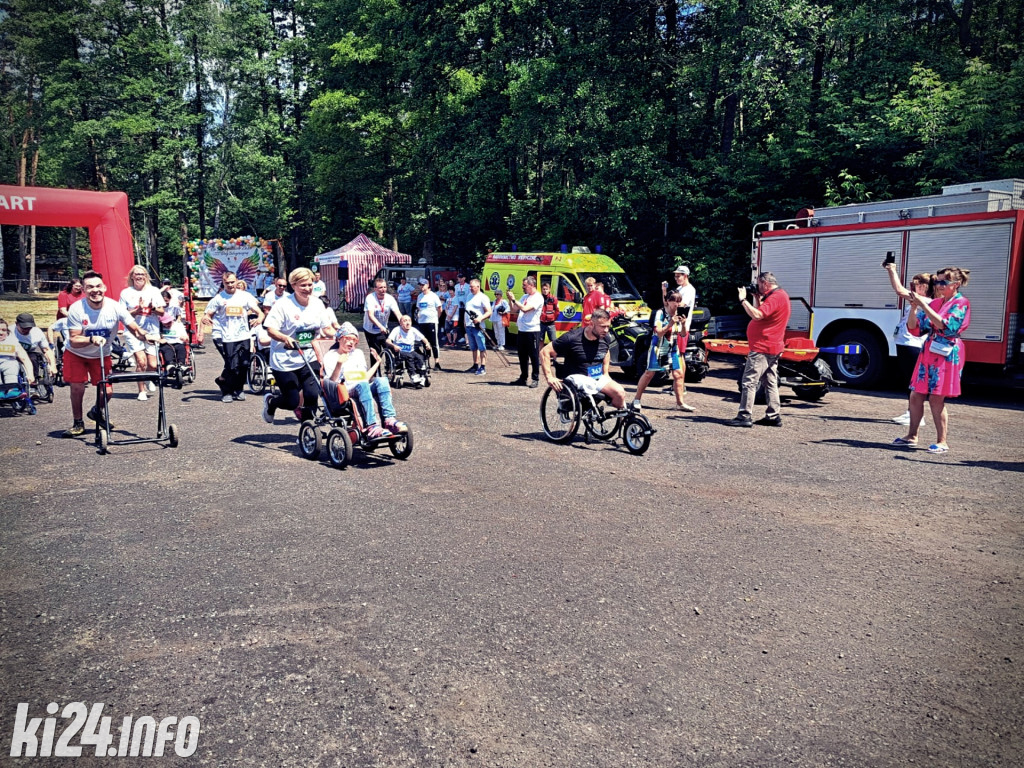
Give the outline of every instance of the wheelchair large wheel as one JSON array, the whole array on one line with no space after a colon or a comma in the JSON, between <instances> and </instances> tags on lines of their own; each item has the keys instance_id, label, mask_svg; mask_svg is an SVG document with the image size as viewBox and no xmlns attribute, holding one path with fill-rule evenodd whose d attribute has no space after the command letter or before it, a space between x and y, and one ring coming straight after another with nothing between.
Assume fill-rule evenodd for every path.
<instances>
[{"instance_id":1,"label":"wheelchair large wheel","mask_svg":"<svg viewBox=\"0 0 1024 768\"><path fill-rule=\"evenodd\" d=\"M648 427L642 422L634 416L627 416L622 430L623 434L623 441L628 451L635 455L642 455L649 447L651 440Z\"/></svg>"},{"instance_id":2,"label":"wheelchair large wheel","mask_svg":"<svg viewBox=\"0 0 1024 768\"><path fill-rule=\"evenodd\" d=\"M190 350L188 365L185 372L185 378L189 383L193 383L196 381L197 373L195 355Z\"/></svg>"},{"instance_id":3,"label":"wheelchair large wheel","mask_svg":"<svg viewBox=\"0 0 1024 768\"><path fill-rule=\"evenodd\" d=\"M567 443L575 436L579 428L581 420L581 410L579 402L573 390L563 384L562 393L557 393L550 387L543 395L540 408L543 427L545 433L550 440L557 443Z\"/></svg>"},{"instance_id":4,"label":"wheelchair large wheel","mask_svg":"<svg viewBox=\"0 0 1024 768\"><path fill-rule=\"evenodd\" d=\"M309 460L318 460L323 446L323 439L319 428L311 421L306 420L300 426L298 444L300 455Z\"/></svg>"},{"instance_id":5,"label":"wheelchair large wheel","mask_svg":"<svg viewBox=\"0 0 1024 768\"><path fill-rule=\"evenodd\" d=\"M267 387L269 372L266 363L260 355L256 354L251 357L247 378L247 384L251 393L258 395L263 394Z\"/></svg>"},{"instance_id":6,"label":"wheelchair large wheel","mask_svg":"<svg viewBox=\"0 0 1024 768\"><path fill-rule=\"evenodd\" d=\"M353 445L347 430L341 429L332 429L329 433L327 439L327 452L329 460L332 466L339 469L343 469L352 461L353 455Z\"/></svg>"},{"instance_id":7,"label":"wheelchair large wheel","mask_svg":"<svg viewBox=\"0 0 1024 768\"><path fill-rule=\"evenodd\" d=\"M587 427L590 434L596 439L604 441L610 440L615 437L618 431L620 422L617 418L611 417L602 420L599 416L600 415L602 406L598 404L597 409L590 410L583 414L583 420Z\"/></svg>"},{"instance_id":8,"label":"wheelchair large wheel","mask_svg":"<svg viewBox=\"0 0 1024 768\"><path fill-rule=\"evenodd\" d=\"M383 361L381 366L381 370L383 374L388 380L392 388L401 388L402 384L402 371L400 361L396 359L394 353L389 349L385 349L383 355Z\"/></svg>"},{"instance_id":9,"label":"wheelchair large wheel","mask_svg":"<svg viewBox=\"0 0 1024 768\"><path fill-rule=\"evenodd\" d=\"M407 431L400 433L398 437L387 444L394 457L403 460L409 457L413 450L413 437L411 429L407 429Z\"/></svg>"}]
</instances>

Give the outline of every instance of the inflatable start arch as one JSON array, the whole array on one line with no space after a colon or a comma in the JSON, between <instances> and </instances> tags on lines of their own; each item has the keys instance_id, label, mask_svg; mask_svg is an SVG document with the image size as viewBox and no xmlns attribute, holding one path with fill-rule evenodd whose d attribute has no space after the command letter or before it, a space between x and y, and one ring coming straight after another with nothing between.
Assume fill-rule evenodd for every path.
<instances>
[{"instance_id":1,"label":"inflatable start arch","mask_svg":"<svg viewBox=\"0 0 1024 768\"><path fill-rule=\"evenodd\" d=\"M123 278L135 263L129 219L127 194L120 192L103 192L0 185L0 224L73 227L88 227L94 270L103 273L108 290L107 296L116 300L123 285Z\"/></svg>"}]
</instances>

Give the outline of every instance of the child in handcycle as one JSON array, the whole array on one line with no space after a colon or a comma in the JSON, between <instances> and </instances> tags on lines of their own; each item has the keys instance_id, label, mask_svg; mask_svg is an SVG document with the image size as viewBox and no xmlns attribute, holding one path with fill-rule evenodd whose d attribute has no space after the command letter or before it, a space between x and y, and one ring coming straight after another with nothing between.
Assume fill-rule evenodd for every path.
<instances>
[{"instance_id":1,"label":"child in handcycle","mask_svg":"<svg viewBox=\"0 0 1024 768\"><path fill-rule=\"evenodd\" d=\"M422 385L426 378L427 360L431 354L431 347L426 337L417 329L412 327L412 318L408 315L402 315L399 325L392 330L385 343L398 355L397 365L403 366L409 374L411 383L418 386Z\"/></svg>"},{"instance_id":2,"label":"child in handcycle","mask_svg":"<svg viewBox=\"0 0 1024 768\"><path fill-rule=\"evenodd\" d=\"M350 397L356 403L366 438L373 440L385 438L407 431L407 424L397 420L388 379L380 376L372 377L363 352L358 349L358 333L352 324L346 322L341 325L336 341L323 357L323 369L326 374L322 383L325 403L332 416L340 416L340 406ZM375 400L383 421L383 427L375 407Z\"/></svg>"}]
</instances>

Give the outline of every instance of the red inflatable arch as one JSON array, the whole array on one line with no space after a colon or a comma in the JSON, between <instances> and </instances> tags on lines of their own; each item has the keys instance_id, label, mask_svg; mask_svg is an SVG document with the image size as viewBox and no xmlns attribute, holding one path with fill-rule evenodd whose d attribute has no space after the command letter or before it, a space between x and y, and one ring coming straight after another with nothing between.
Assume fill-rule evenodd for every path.
<instances>
[{"instance_id":1,"label":"red inflatable arch","mask_svg":"<svg viewBox=\"0 0 1024 768\"><path fill-rule=\"evenodd\" d=\"M130 228L127 195L122 192L102 192L0 185L0 224L75 227L86 227L89 231L93 269L103 274L108 289L107 297L117 299L124 284L124 278L135 262Z\"/></svg>"}]
</instances>

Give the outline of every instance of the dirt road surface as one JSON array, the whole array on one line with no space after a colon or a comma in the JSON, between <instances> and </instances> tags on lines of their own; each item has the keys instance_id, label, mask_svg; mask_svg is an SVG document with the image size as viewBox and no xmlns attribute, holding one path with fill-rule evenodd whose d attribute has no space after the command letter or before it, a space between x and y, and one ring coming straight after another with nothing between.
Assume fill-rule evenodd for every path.
<instances>
[{"instance_id":1,"label":"dirt road surface","mask_svg":"<svg viewBox=\"0 0 1024 768\"><path fill-rule=\"evenodd\" d=\"M620 445L550 444L540 431L538 390L508 386L518 372L491 356L487 377L442 371L429 389L396 391L398 410L414 429L415 450L407 462L361 455L343 472L296 456L294 419L263 424L258 400L221 404L212 381L220 363L212 350L199 356L200 380L182 393L168 391L167 411L182 433L182 445L115 446L103 457L85 440L58 439L71 420L66 388L34 417L0 418L0 452L5 480L0 502L0 765L132 765L131 757L92 757L103 722L74 721L72 701L110 717L110 753L133 751L124 720L141 754L152 731L144 717L165 722L164 757L145 761L208 766L490 766L500 768L678 766L1019 766L1024 764L1024 609L1022 602L1023 407L1010 396L975 395L951 405L951 453L940 457L888 446L901 430L888 421L906 402L898 393L834 392L817 404L786 401L783 429L725 427L736 412L734 366L721 361L688 398L698 412L677 418L658 389L644 399L658 432L646 456L632 457ZM156 403L138 403L125 390L112 405L118 434L154 434ZM84 746L82 758L11 757L56 747L63 736L67 747ZM444 355L449 370L469 367L467 352Z\"/></svg>"}]
</instances>

